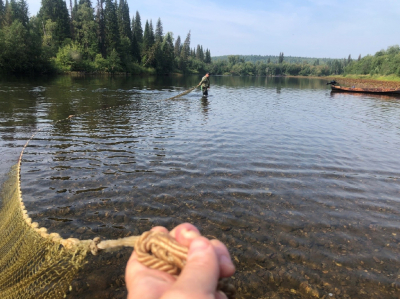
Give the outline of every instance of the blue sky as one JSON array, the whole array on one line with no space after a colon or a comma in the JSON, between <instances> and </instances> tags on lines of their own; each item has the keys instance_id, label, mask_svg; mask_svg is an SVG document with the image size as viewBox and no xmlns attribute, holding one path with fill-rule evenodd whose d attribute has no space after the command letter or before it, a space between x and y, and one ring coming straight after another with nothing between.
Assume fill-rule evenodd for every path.
<instances>
[{"instance_id":1,"label":"blue sky","mask_svg":"<svg viewBox=\"0 0 400 299\"><path fill-rule=\"evenodd\" d=\"M349 54L355 59L360 55L374 54L378 51L393 45L400 44L400 35L396 32L400 24L400 0L337 0L278 0L248 0L236 1L220 0L216 1L208 0L197 1L183 0L150 0L142 1L128 0L131 16L138 10L144 27L146 19L152 19L154 26L160 16L163 26L164 32L173 31L175 39L179 34L183 41L191 29L191 48L199 44L210 49L213 56L238 54L243 55L278 55L282 52L287 56L294 56L326 58L347 58ZM40 7L40 0L27 0L31 15L35 15Z\"/></svg>"}]
</instances>

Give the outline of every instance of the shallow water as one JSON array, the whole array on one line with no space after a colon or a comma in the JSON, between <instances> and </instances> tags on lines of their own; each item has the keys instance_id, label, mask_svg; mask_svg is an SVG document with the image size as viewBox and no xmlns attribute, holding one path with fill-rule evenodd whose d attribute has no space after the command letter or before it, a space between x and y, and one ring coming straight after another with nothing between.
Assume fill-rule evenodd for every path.
<instances>
[{"instance_id":1,"label":"shallow water","mask_svg":"<svg viewBox=\"0 0 400 299\"><path fill-rule=\"evenodd\" d=\"M200 76L185 77L109 78L61 77L36 81L7 80L0 83L2 138L0 148L6 168L16 159L23 143L37 128L42 129L31 142L23 157L21 180L24 201L31 217L41 225L66 237L89 238L100 236L107 239L139 234L159 224L169 228L186 221L193 223L207 236L220 239L227 244L238 270L233 279L240 298L399 298L400 259L399 204L400 180L400 98L347 94L332 94L322 79L213 77L209 99L202 99L199 91L174 100L167 99L199 83ZM91 262L104 266L85 269L86 275L74 282L71 297L90 298L115 298L124 296L123 269L130 252L126 251L93 258Z\"/></svg>"}]
</instances>

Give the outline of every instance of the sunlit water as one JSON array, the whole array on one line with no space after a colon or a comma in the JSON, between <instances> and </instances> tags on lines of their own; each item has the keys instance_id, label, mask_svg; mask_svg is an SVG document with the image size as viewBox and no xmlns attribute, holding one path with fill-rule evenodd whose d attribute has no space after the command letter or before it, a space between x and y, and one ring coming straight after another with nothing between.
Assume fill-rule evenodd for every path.
<instances>
[{"instance_id":1,"label":"sunlit water","mask_svg":"<svg viewBox=\"0 0 400 299\"><path fill-rule=\"evenodd\" d=\"M31 217L41 225L66 237L86 239L98 236L107 239L139 234L159 224L171 228L182 222L193 222L207 237L220 239L228 246L237 268L233 280L240 298L400 298L400 222L400 150L400 98L347 94L332 94L322 79L212 77L210 96L205 100L198 91L174 100L167 99L198 83L201 75L184 78L62 78L49 81L6 81L0 84L0 96L2 129L1 152L7 169L16 158L21 145L37 128L42 129L31 142L23 157L21 180L24 201ZM74 283L71 297L92 298L113 298L125 296L123 277L124 267L130 252L123 251L90 260L104 267L86 269L86 275Z\"/></svg>"}]
</instances>

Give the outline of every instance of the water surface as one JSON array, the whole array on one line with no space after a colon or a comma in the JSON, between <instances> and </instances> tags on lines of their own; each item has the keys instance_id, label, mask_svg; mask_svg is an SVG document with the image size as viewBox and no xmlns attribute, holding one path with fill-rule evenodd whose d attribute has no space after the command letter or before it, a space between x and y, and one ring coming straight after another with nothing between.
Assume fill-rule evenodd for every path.
<instances>
[{"instance_id":1,"label":"water surface","mask_svg":"<svg viewBox=\"0 0 400 299\"><path fill-rule=\"evenodd\" d=\"M0 149L5 166L12 165L24 141L38 129L42 129L30 143L23 158L21 180L24 201L31 217L41 225L66 237L85 239L100 236L105 239L136 235L159 224L171 228L182 222L193 222L206 236L220 239L228 246L237 268L234 280L240 298L399 298L400 258L399 229L400 125L400 102L399 98L346 94L332 94L322 79L212 77L210 96L203 100L199 91L174 100L167 99L199 83L200 76L184 77L108 78L62 77L32 81L10 80L0 82L2 135ZM125 296L123 270L130 251L93 257L85 275L74 283L71 297L90 298L113 298Z\"/></svg>"}]
</instances>

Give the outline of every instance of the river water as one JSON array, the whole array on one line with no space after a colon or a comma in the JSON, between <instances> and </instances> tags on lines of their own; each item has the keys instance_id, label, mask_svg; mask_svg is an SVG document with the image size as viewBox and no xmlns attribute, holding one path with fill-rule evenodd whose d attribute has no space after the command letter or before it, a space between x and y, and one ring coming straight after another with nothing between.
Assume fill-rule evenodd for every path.
<instances>
[{"instance_id":1,"label":"river water","mask_svg":"<svg viewBox=\"0 0 400 299\"><path fill-rule=\"evenodd\" d=\"M220 239L227 245L237 268L233 280L239 298L400 298L400 201L400 98L330 92L325 80L289 78L212 77L209 98L202 98L199 90L173 100L167 99L197 84L202 76L138 77L77 77L63 76L51 78L5 79L0 80L1 180L16 161L25 141L40 128L23 156L21 174L22 195L30 216L42 226L65 237L88 239L97 236L107 239L139 234L159 224L170 229L182 222L193 222L207 237ZM126 295L123 278L124 267L131 251L123 250L92 258L83 273L72 285L71 298L122 298Z\"/></svg>"}]
</instances>

